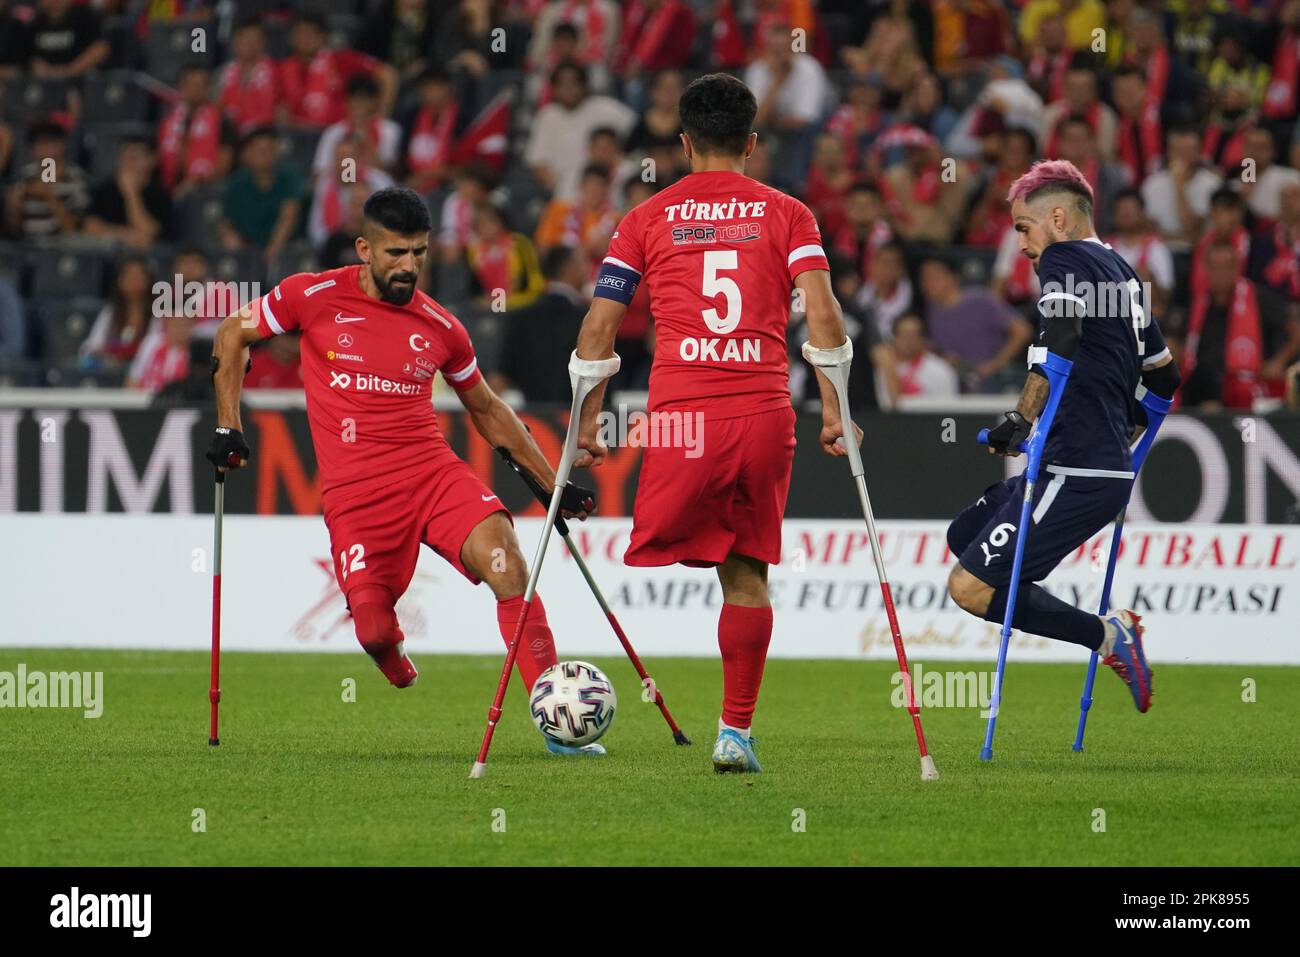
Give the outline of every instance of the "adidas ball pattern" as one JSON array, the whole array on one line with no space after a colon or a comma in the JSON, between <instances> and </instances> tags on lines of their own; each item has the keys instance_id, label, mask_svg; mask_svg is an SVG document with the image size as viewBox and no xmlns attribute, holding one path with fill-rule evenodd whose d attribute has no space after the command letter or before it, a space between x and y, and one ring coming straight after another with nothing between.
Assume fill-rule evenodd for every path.
<instances>
[{"instance_id":1,"label":"adidas ball pattern","mask_svg":"<svg viewBox=\"0 0 1300 957\"><path fill-rule=\"evenodd\" d=\"M565 661L550 667L537 678L530 697L530 710L535 723L543 735L565 745L580 746L594 742L604 734L613 722L617 704L615 692L607 677L592 664L581 661Z\"/></svg>"}]
</instances>

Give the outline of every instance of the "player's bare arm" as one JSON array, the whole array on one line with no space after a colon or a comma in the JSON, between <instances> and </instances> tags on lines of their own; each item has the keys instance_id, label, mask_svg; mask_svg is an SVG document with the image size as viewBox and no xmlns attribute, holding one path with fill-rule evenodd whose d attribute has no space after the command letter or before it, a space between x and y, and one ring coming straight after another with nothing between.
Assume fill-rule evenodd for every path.
<instances>
[{"instance_id":1,"label":"player's bare arm","mask_svg":"<svg viewBox=\"0 0 1300 957\"><path fill-rule=\"evenodd\" d=\"M615 354L614 347L617 332L626 312L626 306L614 300L598 297L593 301L580 330L576 350L578 358L590 360L610 358ZM598 416L603 403L607 380L603 380L590 393L584 403L581 413L578 437L578 446L581 453L575 461L575 467L594 467L603 463L608 451L598 435Z\"/></svg>"},{"instance_id":2,"label":"player's bare arm","mask_svg":"<svg viewBox=\"0 0 1300 957\"><path fill-rule=\"evenodd\" d=\"M811 269L800 273L794 281L803 298L810 342L815 349L833 349L843 345L847 339L841 308L833 293L829 270ZM823 424L819 439L823 451L833 456L844 456L848 452L836 441L844 435L837 396L833 386L820 370L815 370L821 395ZM860 445L862 437L861 429L854 425L856 440Z\"/></svg>"},{"instance_id":3,"label":"player's bare arm","mask_svg":"<svg viewBox=\"0 0 1300 957\"><path fill-rule=\"evenodd\" d=\"M217 457L214 462L219 470L226 471L228 459L224 445L230 445L232 450L240 453L238 465L228 467L244 468L248 460L248 448L243 439L239 408L243 377L249 366L249 347L261 338L251 314L255 304L248 304L226 318L220 325L214 338L211 361L217 410L217 433L209 458Z\"/></svg>"},{"instance_id":4,"label":"player's bare arm","mask_svg":"<svg viewBox=\"0 0 1300 957\"><path fill-rule=\"evenodd\" d=\"M478 433L495 448L505 448L516 462L536 478L548 492L554 491L555 473L529 432L510 406L495 393L484 379L471 388L456 393L468 412ZM583 520L589 515L587 510L561 509L565 517Z\"/></svg>"}]
</instances>

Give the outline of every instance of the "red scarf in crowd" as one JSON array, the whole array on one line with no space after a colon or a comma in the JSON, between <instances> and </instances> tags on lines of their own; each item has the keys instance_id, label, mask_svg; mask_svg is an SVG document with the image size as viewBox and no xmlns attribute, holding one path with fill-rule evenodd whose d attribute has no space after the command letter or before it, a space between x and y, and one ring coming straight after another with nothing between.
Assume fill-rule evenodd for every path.
<instances>
[{"instance_id":1,"label":"red scarf in crowd","mask_svg":"<svg viewBox=\"0 0 1300 957\"><path fill-rule=\"evenodd\" d=\"M1193 251L1190 278L1190 287L1193 294L1204 291L1206 283L1204 271L1204 262L1206 254L1211 245L1224 239L1211 230L1206 231L1198 241ZM1237 252L1237 267L1238 275L1244 275L1247 267L1250 249L1250 233L1243 227L1239 227L1227 238Z\"/></svg>"},{"instance_id":2,"label":"red scarf in crowd","mask_svg":"<svg viewBox=\"0 0 1300 957\"><path fill-rule=\"evenodd\" d=\"M1202 156L1205 161L1225 171L1239 169L1244 156L1244 137L1251 127L1244 125L1234 130L1226 130L1216 121L1207 125L1202 146Z\"/></svg>"},{"instance_id":3,"label":"red scarf in crowd","mask_svg":"<svg viewBox=\"0 0 1300 957\"><path fill-rule=\"evenodd\" d=\"M626 38L633 38L630 43L625 41L619 61L620 71L625 71L630 67L645 69L657 69L665 43L670 38L670 30L684 9L677 0L666 0L654 11L648 11L643 0L631 0L626 9L621 33Z\"/></svg>"},{"instance_id":4,"label":"red scarf in crowd","mask_svg":"<svg viewBox=\"0 0 1300 957\"><path fill-rule=\"evenodd\" d=\"M1164 101L1170 72L1170 56L1167 46L1162 43L1156 47L1155 51L1146 58L1145 63L1139 61L1139 54L1135 51L1131 51L1124 57L1125 65L1145 68L1146 90L1146 102L1158 106Z\"/></svg>"},{"instance_id":5,"label":"red scarf in crowd","mask_svg":"<svg viewBox=\"0 0 1300 957\"><path fill-rule=\"evenodd\" d=\"M1292 300L1300 299L1300 259L1297 255L1297 247L1300 247L1300 240L1293 240L1284 223L1277 223L1274 229L1275 256L1264 269L1263 276L1268 285L1281 292Z\"/></svg>"},{"instance_id":6,"label":"red scarf in crowd","mask_svg":"<svg viewBox=\"0 0 1300 957\"><path fill-rule=\"evenodd\" d=\"M1034 55L1029 62L1027 74L1030 81L1046 80L1047 103L1055 102L1063 97L1065 76L1073 59L1073 51L1065 50L1049 58L1047 54L1040 52Z\"/></svg>"},{"instance_id":7,"label":"red scarf in crowd","mask_svg":"<svg viewBox=\"0 0 1300 957\"><path fill-rule=\"evenodd\" d=\"M1258 390L1258 374L1262 359L1262 334L1259 312L1253 283L1240 276L1235 285L1228 315L1224 352L1225 362L1222 402L1230 408L1249 408ZM1204 290L1194 296L1188 324L1181 374L1184 384L1188 381L1196 366L1201 333L1210 303L1209 292Z\"/></svg>"},{"instance_id":8,"label":"red scarf in crowd","mask_svg":"<svg viewBox=\"0 0 1300 957\"><path fill-rule=\"evenodd\" d=\"M1128 170L1132 183L1139 183L1160 167L1162 160L1162 134L1158 104L1148 101L1143 107L1140 115L1136 120L1130 117L1120 117L1117 139L1118 160Z\"/></svg>"},{"instance_id":9,"label":"red scarf in crowd","mask_svg":"<svg viewBox=\"0 0 1300 957\"><path fill-rule=\"evenodd\" d=\"M186 178L207 179L216 174L221 142L221 112L215 105L205 104L192 111L186 104L178 104L167 115L159 126L158 145L160 170L165 185L170 189Z\"/></svg>"},{"instance_id":10,"label":"red scarf in crowd","mask_svg":"<svg viewBox=\"0 0 1300 957\"><path fill-rule=\"evenodd\" d=\"M912 396L922 394L923 390L917 377L927 354L923 352L912 360L897 363L897 376L901 395Z\"/></svg>"},{"instance_id":11,"label":"red scarf in crowd","mask_svg":"<svg viewBox=\"0 0 1300 957\"><path fill-rule=\"evenodd\" d=\"M734 9L734 0L721 0L716 10L712 30L713 42L712 53L714 66L720 68L739 68L748 64L749 60L746 42Z\"/></svg>"},{"instance_id":12,"label":"red scarf in crowd","mask_svg":"<svg viewBox=\"0 0 1300 957\"><path fill-rule=\"evenodd\" d=\"M449 103L434 117L429 107L424 105L416 115L406 157L408 170L415 175L440 169L447 163L459 110L454 103Z\"/></svg>"},{"instance_id":13,"label":"red scarf in crowd","mask_svg":"<svg viewBox=\"0 0 1300 957\"><path fill-rule=\"evenodd\" d=\"M1271 78L1262 107L1262 114L1269 119L1288 119L1295 115L1297 107L1297 96L1298 66L1300 62L1300 37L1294 29L1288 28L1279 39L1272 64Z\"/></svg>"},{"instance_id":14,"label":"red scarf in crowd","mask_svg":"<svg viewBox=\"0 0 1300 957\"><path fill-rule=\"evenodd\" d=\"M190 355L188 346L174 346L167 343L165 339L160 339L157 347L145 360L138 384L139 388L151 392L156 392L172 382L182 379L189 373Z\"/></svg>"},{"instance_id":15,"label":"red scarf in crowd","mask_svg":"<svg viewBox=\"0 0 1300 957\"><path fill-rule=\"evenodd\" d=\"M1013 266L1005 288L1006 298L1013 303L1023 302L1035 297L1036 293L1036 274L1033 268L1033 262L1025 256L1017 252L1013 259Z\"/></svg>"},{"instance_id":16,"label":"red scarf in crowd","mask_svg":"<svg viewBox=\"0 0 1300 957\"><path fill-rule=\"evenodd\" d=\"M494 243L487 243L476 239L472 241L474 269L480 285L489 296L493 295L493 290L502 289L508 294L513 288L510 269L513 244L513 234L506 232Z\"/></svg>"},{"instance_id":17,"label":"red scarf in crowd","mask_svg":"<svg viewBox=\"0 0 1300 957\"><path fill-rule=\"evenodd\" d=\"M220 81L219 100L224 110L241 134L257 127L274 124L276 107L278 102L276 70L274 62L268 57L261 57L246 74L239 62L231 62L223 68Z\"/></svg>"}]
</instances>

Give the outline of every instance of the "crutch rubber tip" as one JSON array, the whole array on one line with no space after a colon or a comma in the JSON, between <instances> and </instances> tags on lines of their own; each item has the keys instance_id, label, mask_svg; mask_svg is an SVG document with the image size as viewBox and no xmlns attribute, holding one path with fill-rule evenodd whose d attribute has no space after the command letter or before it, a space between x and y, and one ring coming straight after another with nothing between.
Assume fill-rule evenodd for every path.
<instances>
[{"instance_id":1,"label":"crutch rubber tip","mask_svg":"<svg viewBox=\"0 0 1300 957\"><path fill-rule=\"evenodd\" d=\"M925 781L939 780L939 775L933 759L930 755L921 756L921 779Z\"/></svg>"},{"instance_id":2,"label":"crutch rubber tip","mask_svg":"<svg viewBox=\"0 0 1300 957\"><path fill-rule=\"evenodd\" d=\"M219 746L220 742L219 738L209 738L209 746Z\"/></svg>"},{"instance_id":3,"label":"crutch rubber tip","mask_svg":"<svg viewBox=\"0 0 1300 957\"><path fill-rule=\"evenodd\" d=\"M991 748L985 748L981 750L980 757L980 761L991 761L993 757Z\"/></svg>"},{"instance_id":4,"label":"crutch rubber tip","mask_svg":"<svg viewBox=\"0 0 1300 957\"><path fill-rule=\"evenodd\" d=\"M473 765L469 777L472 779L480 779L486 774L486 763L476 761Z\"/></svg>"},{"instance_id":5,"label":"crutch rubber tip","mask_svg":"<svg viewBox=\"0 0 1300 957\"><path fill-rule=\"evenodd\" d=\"M1072 746L1072 751L1077 752L1083 752L1084 750L1083 746L1077 744Z\"/></svg>"},{"instance_id":6,"label":"crutch rubber tip","mask_svg":"<svg viewBox=\"0 0 1300 957\"><path fill-rule=\"evenodd\" d=\"M691 739L681 730L677 730L674 734L675 743L680 746L690 746L692 743Z\"/></svg>"}]
</instances>

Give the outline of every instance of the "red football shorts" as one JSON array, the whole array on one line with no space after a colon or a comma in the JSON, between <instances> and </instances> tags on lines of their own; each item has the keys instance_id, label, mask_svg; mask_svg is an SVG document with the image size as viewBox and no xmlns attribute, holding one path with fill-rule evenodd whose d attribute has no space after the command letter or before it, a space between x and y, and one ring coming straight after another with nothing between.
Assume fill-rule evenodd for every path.
<instances>
[{"instance_id":1,"label":"red football shorts","mask_svg":"<svg viewBox=\"0 0 1300 957\"><path fill-rule=\"evenodd\" d=\"M335 576L344 595L362 584L386 585L396 601L406 591L415 570L420 544L428 545L475 585L480 582L461 562L461 550L472 529L495 511L510 513L464 461L449 453L431 469L412 478L374 488L363 495L351 495L345 502L327 502L323 513L330 536Z\"/></svg>"},{"instance_id":2,"label":"red football shorts","mask_svg":"<svg viewBox=\"0 0 1300 957\"><path fill-rule=\"evenodd\" d=\"M795 441L793 408L786 406L756 414L718 420L704 416L698 456L689 458L690 449L678 447L646 447L644 452L634 510L634 525L624 563L635 566L659 566L677 563L693 567L709 567L720 563L732 552L774 565L781 560L781 525L789 489Z\"/></svg>"}]
</instances>

